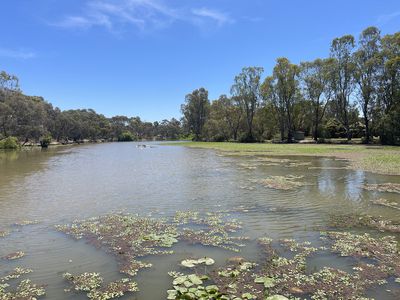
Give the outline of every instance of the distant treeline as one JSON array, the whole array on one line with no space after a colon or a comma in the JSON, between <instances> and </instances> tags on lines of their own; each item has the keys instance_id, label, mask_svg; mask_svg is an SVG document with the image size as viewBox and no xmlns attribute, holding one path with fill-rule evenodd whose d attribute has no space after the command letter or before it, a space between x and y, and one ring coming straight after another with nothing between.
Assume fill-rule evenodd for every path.
<instances>
[{"instance_id":1,"label":"distant treeline","mask_svg":"<svg viewBox=\"0 0 400 300\"><path fill-rule=\"evenodd\" d=\"M85 140L96 141L100 140L111 141L126 141L157 138L161 140L166 139L171 140L178 139L182 131L180 121L174 119L151 123L142 121L139 117L116 116L109 118L97 113L91 109L82 109L61 111L59 108L55 108L41 97L29 96L24 95L19 89L18 84L18 78L3 72L0 75L0 139L11 136L16 137L21 143L34 142L51 139L62 143L71 141L78 142Z\"/></svg>"},{"instance_id":2,"label":"distant treeline","mask_svg":"<svg viewBox=\"0 0 400 300\"><path fill-rule=\"evenodd\" d=\"M246 142L272 140L279 142L293 142L296 136L304 134L322 142L330 138L363 138L363 142L370 143L373 137L378 137L382 144L400 144L400 32L381 37L380 30L374 26L363 30L357 42L351 34L332 40L329 58L319 58L310 62L302 62L298 65L292 63L286 58L278 58L271 74L262 81L263 67L246 67L235 77L230 96L223 95L217 100L209 102L207 89L201 88L186 96L186 102L182 107L184 128L189 128L196 140L207 140L216 141L237 140Z\"/></svg>"},{"instance_id":3,"label":"distant treeline","mask_svg":"<svg viewBox=\"0 0 400 300\"><path fill-rule=\"evenodd\" d=\"M299 136L311 136L317 141L322 142L331 138L362 138L365 143L371 143L376 136L382 144L400 145L400 32L383 36L377 27L369 27L363 31L357 41L350 34L332 40L329 58L319 58L310 62L302 62L298 65L292 63L286 58L278 58L271 74L262 80L264 69L260 67L246 67L235 77L229 96L223 94L216 100L210 102L207 89L200 88L187 95L181 109L183 117L179 120L174 119L151 123L142 121L139 117L116 116L109 119L91 109L61 111L40 97L25 96L19 89L18 78L5 72L0 73L0 140L11 136L15 137L22 143L55 140L60 142L90 140L124 141L146 139L170 140L189 137L195 140L218 141L234 141L251 142L271 140L278 142L293 142Z\"/></svg>"}]
</instances>

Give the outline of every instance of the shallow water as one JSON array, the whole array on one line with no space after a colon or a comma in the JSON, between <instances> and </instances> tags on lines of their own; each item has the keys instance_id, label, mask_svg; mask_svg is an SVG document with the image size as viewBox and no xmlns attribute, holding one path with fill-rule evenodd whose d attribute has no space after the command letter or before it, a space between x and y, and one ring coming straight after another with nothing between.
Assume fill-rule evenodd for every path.
<instances>
[{"instance_id":1,"label":"shallow water","mask_svg":"<svg viewBox=\"0 0 400 300\"><path fill-rule=\"evenodd\" d=\"M69 286L62 277L62 273L100 272L107 282L120 278L116 261L112 256L81 241L77 242L56 231L53 225L70 223L74 220L122 211L157 217L172 215L176 210L213 211L235 210L232 216L243 222L242 234L254 239L266 235L273 238L292 238L317 242L319 229L326 227L329 214L336 213L363 212L400 221L400 211L371 204L372 199L384 198L391 201L400 201L398 194L380 193L363 190L360 185L369 183L400 182L399 176L386 176L340 168L347 166L347 162L330 158L294 157L284 157L308 165L290 166L288 162L275 165L262 160L258 157L223 156L216 151L154 144L152 148L141 149L136 147L137 143L111 143L57 148L55 149L0 153L0 229L13 229L12 235L0 239L0 257L18 250L24 251L27 256L15 261L0 260L0 275L19 265L31 268L35 271L29 276L34 282L46 284L47 299L87 299L83 294L66 293L62 291ZM196 256L212 256L221 265L229 257L237 255L228 251L179 243L174 247L175 255L143 259L155 265L150 269L141 271L136 279L140 289L139 293L127 295L124 299L166 299L166 290L171 287L171 280L166 272L177 269L178 262L184 258ZM273 175L290 175L302 175L307 185L288 191L270 189L254 181ZM310 268L318 268L323 265L339 267L345 270L351 269L348 260L332 255L318 256L310 262ZM250 241L239 255L256 261L259 255L254 241ZM22 220L39 220L40 224L21 227L16 227L11 224ZM382 286L381 290L371 292L377 299L393 299Z\"/></svg>"}]
</instances>

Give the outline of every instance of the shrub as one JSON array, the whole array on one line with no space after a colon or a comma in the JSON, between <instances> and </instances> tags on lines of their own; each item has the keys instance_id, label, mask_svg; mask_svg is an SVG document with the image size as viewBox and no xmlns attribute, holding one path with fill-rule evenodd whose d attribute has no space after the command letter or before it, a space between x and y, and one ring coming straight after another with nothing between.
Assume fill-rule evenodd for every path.
<instances>
[{"instance_id":1,"label":"shrub","mask_svg":"<svg viewBox=\"0 0 400 300\"><path fill-rule=\"evenodd\" d=\"M11 149L15 150L20 148L20 144L18 143L18 139L15 137L8 137L0 141L0 149Z\"/></svg>"},{"instance_id":2,"label":"shrub","mask_svg":"<svg viewBox=\"0 0 400 300\"><path fill-rule=\"evenodd\" d=\"M43 137L42 137L40 141L40 144L42 148L47 148L50 144L52 139L51 135L47 135Z\"/></svg>"},{"instance_id":3,"label":"shrub","mask_svg":"<svg viewBox=\"0 0 400 300\"><path fill-rule=\"evenodd\" d=\"M121 142L129 142L134 141L134 137L131 132L125 131L127 132L123 132L118 138L118 141Z\"/></svg>"}]
</instances>

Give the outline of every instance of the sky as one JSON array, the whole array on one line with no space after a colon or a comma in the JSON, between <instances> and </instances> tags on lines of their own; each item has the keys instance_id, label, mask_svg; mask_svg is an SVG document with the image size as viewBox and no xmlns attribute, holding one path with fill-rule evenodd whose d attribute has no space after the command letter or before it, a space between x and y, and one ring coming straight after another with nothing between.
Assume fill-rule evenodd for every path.
<instances>
[{"instance_id":1,"label":"sky","mask_svg":"<svg viewBox=\"0 0 400 300\"><path fill-rule=\"evenodd\" d=\"M185 95L198 88L205 87L211 100L222 94L229 94L234 78L244 66L260 66L265 68L264 77L269 75L278 57L287 57L294 63L328 56L330 43L333 38L348 34L358 37L361 31L369 26L378 26L384 34L390 34L400 30L400 0L392 0L232 0L2 0L0 8L0 70L19 76L21 88L25 94L41 96L61 109L91 108L109 117L116 115L139 116L146 122L180 117L180 106L184 101Z\"/></svg>"}]
</instances>

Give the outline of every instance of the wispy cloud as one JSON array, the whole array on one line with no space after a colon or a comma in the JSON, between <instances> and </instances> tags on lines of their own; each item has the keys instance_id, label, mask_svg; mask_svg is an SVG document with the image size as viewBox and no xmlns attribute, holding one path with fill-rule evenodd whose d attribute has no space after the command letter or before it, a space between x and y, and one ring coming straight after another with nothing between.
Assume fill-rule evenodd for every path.
<instances>
[{"instance_id":1,"label":"wispy cloud","mask_svg":"<svg viewBox=\"0 0 400 300\"><path fill-rule=\"evenodd\" d=\"M384 14L377 17L377 23L381 25L388 23L394 19L400 17L400 11L397 11L392 13L386 14Z\"/></svg>"},{"instance_id":2,"label":"wispy cloud","mask_svg":"<svg viewBox=\"0 0 400 300\"><path fill-rule=\"evenodd\" d=\"M231 23L234 21L227 13L205 7L201 8L174 7L168 6L163 0L87 0L82 10L74 15L69 15L55 22L51 22L50 25L66 28L70 28L89 29L93 27L102 27L112 31L117 31L128 26L131 26L142 31L147 30L152 30L160 28L164 28L175 22L182 22L189 23L195 26L213 25L220 26Z\"/></svg>"},{"instance_id":3,"label":"wispy cloud","mask_svg":"<svg viewBox=\"0 0 400 300\"><path fill-rule=\"evenodd\" d=\"M34 52L23 50L25 49L12 49L0 47L0 57L6 58L21 59L30 59L36 57L36 55Z\"/></svg>"},{"instance_id":4,"label":"wispy cloud","mask_svg":"<svg viewBox=\"0 0 400 300\"><path fill-rule=\"evenodd\" d=\"M222 13L218 11L206 8L202 8L198 9L192 9L192 13L197 16L200 17L208 18L215 21L218 25L223 25L227 23L231 23L234 21L226 13Z\"/></svg>"}]
</instances>

